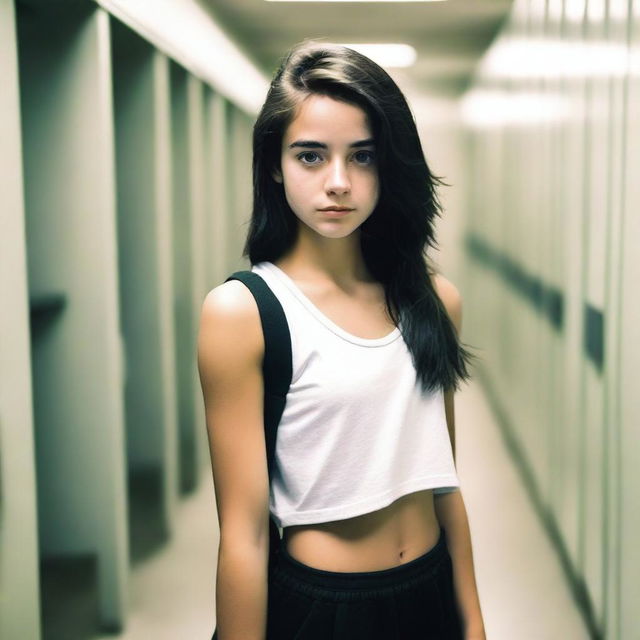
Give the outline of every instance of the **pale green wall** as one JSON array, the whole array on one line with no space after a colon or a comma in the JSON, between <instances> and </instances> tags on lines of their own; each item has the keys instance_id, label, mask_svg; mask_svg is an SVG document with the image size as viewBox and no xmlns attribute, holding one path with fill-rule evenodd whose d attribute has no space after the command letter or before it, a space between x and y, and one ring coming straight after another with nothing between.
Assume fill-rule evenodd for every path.
<instances>
[{"instance_id":1,"label":"pale green wall","mask_svg":"<svg viewBox=\"0 0 640 640\"><path fill-rule=\"evenodd\" d=\"M640 555L633 534L640 529L640 448L638 444L640 408L633 381L640 358L640 307L636 290L640 281L639 224L640 194L636 172L640 161L640 131L636 117L640 106L640 2L584 2L516 0L512 15L481 65L465 105L468 167L466 275L464 279L466 340L481 349L479 374L493 401L506 436L564 564L577 599L595 637L638 639L637 604L640 600ZM483 91L495 101L486 109L469 101ZM498 115L494 124L485 118Z\"/></svg>"},{"instance_id":2,"label":"pale green wall","mask_svg":"<svg viewBox=\"0 0 640 640\"><path fill-rule=\"evenodd\" d=\"M30 639L65 633L72 616L93 615L64 606L65 571L89 566L87 590L95 600L99 624L103 631L121 631L127 624L131 565L171 536L180 495L195 489L210 465L203 405L196 364L196 339L202 300L239 263L240 213L247 214L247 194L237 195L236 189L249 187L248 114L93 3L21 4L0 0L0 68L6 89L0 97L2 233L0 237L0 393L0 636ZM44 298L51 310L29 322L29 303ZM40 599L52 597L51 584L57 587L55 617Z\"/></svg>"},{"instance_id":3,"label":"pale green wall","mask_svg":"<svg viewBox=\"0 0 640 640\"><path fill-rule=\"evenodd\" d=\"M3 88L0 92L0 242L0 382L0 638L38 638L40 633L40 618L36 488L31 375L26 243L24 221L23 181L15 18L13 1L0 0L0 76L3 80Z\"/></svg>"}]
</instances>

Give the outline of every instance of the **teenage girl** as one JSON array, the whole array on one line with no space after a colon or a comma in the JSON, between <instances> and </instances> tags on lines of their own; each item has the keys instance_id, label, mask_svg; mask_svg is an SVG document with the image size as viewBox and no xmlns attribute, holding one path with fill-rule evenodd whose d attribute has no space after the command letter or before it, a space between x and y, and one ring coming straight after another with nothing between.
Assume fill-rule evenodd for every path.
<instances>
[{"instance_id":1,"label":"teenage girl","mask_svg":"<svg viewBox=\"0 0 640 640\"><path fill-rule=\"evenodd\" d=\"M454 394L460 380L469 378L465 363L472 357L460 344L461 298L454 285L427 266L426 248L435 245L434 220L441 210L434 188L440 179L432 175L424 158L413 116L400 89L382 68L352 49L311 40L290 50L274 77L253 132L253 211L244 253L282 305L291 334L293 376L277 435L274 479L269 486L263 425L263 335L256 301L244 283L232 279L212 289L203 304L198 345L198 362L204 398L220 530L216 590L217 637L221 640L267 640L485 639L474 573L469 526L454 463ZM268 562L270 512L283 532L275 563Z\"/></svg>"}]
</instances>

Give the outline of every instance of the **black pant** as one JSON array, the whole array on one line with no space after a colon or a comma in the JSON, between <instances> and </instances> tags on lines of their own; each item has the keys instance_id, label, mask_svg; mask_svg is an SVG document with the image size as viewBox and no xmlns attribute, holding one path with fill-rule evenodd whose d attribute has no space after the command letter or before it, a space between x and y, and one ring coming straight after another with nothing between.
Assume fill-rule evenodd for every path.
<instances>
[{"instance_id":1,"label":"black pant","mask_svg":"<svg viewBox=\"0 0 640 640\"><path fill-rule=\"evenodd\" d=\"M269 576L268 595L267 640L462 640L462 625L456 605L453 585L451 559L447 549L443 529L435 546L421 556L405 564L385 570L355 573L326 571L307 566L293 558L287 551L283 540Z\"/></svg>"}]
</instances>

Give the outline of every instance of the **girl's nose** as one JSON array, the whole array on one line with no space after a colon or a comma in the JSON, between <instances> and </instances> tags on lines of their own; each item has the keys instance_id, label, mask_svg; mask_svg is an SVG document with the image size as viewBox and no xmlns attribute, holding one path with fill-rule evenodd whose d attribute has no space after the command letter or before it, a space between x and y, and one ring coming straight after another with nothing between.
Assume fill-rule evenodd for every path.
<instances>
[{"instance_id":1,"label":"girl's nose","mask_svg":"<svg viewBox=\"0 0 640 640\"><path fill-rule=\"evenodd\" d=\"M350 182L345 165L340 160L336 160L330 167L328 176L326 182L326 188L327 192L338 193L348 193L350 190Z\"/></svg>"}]
</instances>

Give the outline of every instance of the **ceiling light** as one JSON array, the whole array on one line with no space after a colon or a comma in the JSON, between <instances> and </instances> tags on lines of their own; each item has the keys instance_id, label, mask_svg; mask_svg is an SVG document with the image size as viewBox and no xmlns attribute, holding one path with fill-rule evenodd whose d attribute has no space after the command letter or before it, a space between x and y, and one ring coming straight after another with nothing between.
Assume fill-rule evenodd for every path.
<instances>
[{"instance_id":1,"label":"ceiling light","mask_svg":"<svg viewBox=\"0 0 640 640\"><path fill-rule=\"evenodd\" d=\"M386 3L393 2L436 2L447 1L445 0L265 0L271 2L388 2Z\"/></svg>"},{"instance_id":2,"label":"ceiling light","mask_svg":"<svg viewBox=\"0 0 640 640\"><path fill-rule=\"evenodd\" d=\"M339 43L344 46L355 50L370 58L379 65L386 68L397 67L409 67L415 63L417 56L416 51L412 46L405 44L347 44Z\"/></svg>"}]
</instances>

